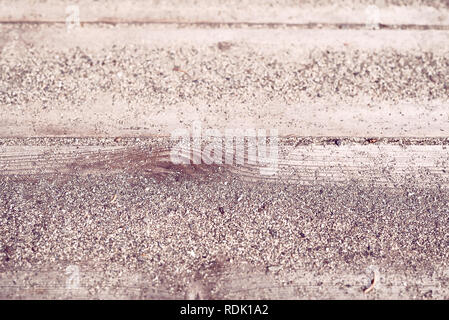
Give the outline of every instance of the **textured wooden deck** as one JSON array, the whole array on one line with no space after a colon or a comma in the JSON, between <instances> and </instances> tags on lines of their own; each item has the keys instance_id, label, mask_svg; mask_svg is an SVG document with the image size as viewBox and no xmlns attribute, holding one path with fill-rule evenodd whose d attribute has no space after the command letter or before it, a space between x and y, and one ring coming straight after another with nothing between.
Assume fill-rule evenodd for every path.
<instances>
[{"instance_id":1,"label":"textured wooden deck","mask_svg":"<svg viewBox=\"0 0 449 320\"><path fill-rule=\"evenodd\" d=\"M449 6L447 1L350 1L229 1L112 1L79 0L69 9L63 1L0 1L0 297L10 299L33 298L126 298L145 299L178 298L347 298L449 298L447 220L449 109ZM175 165L170 160L171 134L178 129L191 130L193 121L201 123L203 129L277 129L280 138L276 171L250 164L246 156L244 164ZM76 288L66 282L76 269L81 273L81 284ZM363 293L375 273L380 283L370 294ZM73 24L75 10L79 9L79 26ZM193 150L187 149L181 153L189 159Z\"/></svg>"}]
</instances>

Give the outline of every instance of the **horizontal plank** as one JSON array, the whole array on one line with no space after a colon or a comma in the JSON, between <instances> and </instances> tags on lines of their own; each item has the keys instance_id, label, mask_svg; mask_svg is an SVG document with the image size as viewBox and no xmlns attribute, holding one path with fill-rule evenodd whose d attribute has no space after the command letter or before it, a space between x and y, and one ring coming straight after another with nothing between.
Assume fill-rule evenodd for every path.
<instances>
[{"instance_id":1,"label":"horizontal plank","mask_svg":"<svg viewBox=\"0 0 449 320\"><path fill-rule=\"evenodd\" d=\"M369 299L403 299L407 297L443 299L449 297L449 289L442 284L449 279L448 272L443 269L430 272L432 273L388 272L367 268L358 272L330 272L318 273L307 270L296 270L286 275L268 270L275 270L280 266L271 266L265 270L255 270L246 265L213 272L209 271L207 284L197 281L192 281L180 292L166 289L161 285L155 286L151 278L142 271L130 271L108 270L107 274L99 270L91 270L87 268L79 268L80 279L79 286L75 288L66 285L74 265L64 268L63 264L60 269L46 270L47 269L19 270L0 272L0 297L4 299L167 299L208 299L212 298L231 299ZM375 273L376 279L375 290L367 295L364 291L373 279ZM404 283L411 284L406 287ZM431 297L428 291L432 291Z\"/></svg>"},{"instance_id":2,"label":"horizontal plank","mask_svg":"<svg viewBox=\"0 0 449 320\"><path fill-rule=\"evenodd\" d=\"M294 24L372 24L373 22L390 25L427 25L436 26L449 25L449 12L447 4L444 0L438 1L411 1L399 3L379 2L377 6L370 1L320 1L317 5L311 1L301 1L279 0L274 2L265 0L224 2L219 0L207 1L138 1L134 0L116 1L104 1L80 0L71 2L70 5L78 5L80 22L108 22L159 23L163 22L182 23L231 23ZM73 13L66 2L58 0L36 1L18 0L20 1L1 0L0 5L0 22L64 22Z\"/></svg>"},{"instance_id":3,"label":"horizontal plank","mask_svg":"<svg viewBox=\"0 0 449 320\"><path fill-rule=\"evenodd\" d=\"M0 137L27 136L169 136L174 130L191 125L194 120L202 121L204 127L225 128L255 128L278 129L280 136L310 136L447 137L449 83L448 62L449 31L369 30L235 29L181 28L163 25L110 27L106 26L88 26L68 32L64 26L2 26L0 66Z\"/></svg>"},{"instance_id":4,"label":"horizontal plank","mask_svg":"<svg viewBox=\"0 0 449 320\"><path fill-rule=\"evenodd\" d=\"M403 145L378 142L363 144L352 142L342 143L316 143L304 145L281 140L274 162L268 164L257 158L248 158L247 152L248 144L245 145L245 157L242 163L237 163L235 159L230 162L223 157L220 162L208 165L212 160L211 155L205 152L205 145L201 148L181 148L178 153L181 158L188 159L189 164L174 163L171 153L175 146L174 142L163 140L156 142L152 139L143 139L138 147L128 146L113 142L109 146L81 145L42 146L36 145L8 145L0 146L0 171L2 175L58 174L97 174L136 173L162 177L168 175L183 177L215 175L232 176L248 181L270 181L291 184L310 185L322 183L340 184L352 182L390 187L396 187L405 183L413 183L420 186L441 187L449 187L449 146L440 144L432 145ZM221 149L226 154L232 154L236 151L225 147ZM193 163L194 154L203 160L198 164Z\"/></svg>"},{"instance_id":5,"label":"horizontal plank","mask_svg":"<svg viewBox=\"0 0 449 320\"><path fill-rule=\"evenodd\" d=\"M164 140L126 139L45 139L1 139L0 155L0 297L6 299L41 298L119 298L146 299L169 298L234 299L283 298L287 299L336 298L366 299L399 298L448 298L448 237L447 230L449 194L447 168L447 140L400 141L315 140L287 140L279 144L279 178L261 176L255 166L170 165ZM374 278L376 284L370 293L365 292Z\"/></svg>"}]
</instances>

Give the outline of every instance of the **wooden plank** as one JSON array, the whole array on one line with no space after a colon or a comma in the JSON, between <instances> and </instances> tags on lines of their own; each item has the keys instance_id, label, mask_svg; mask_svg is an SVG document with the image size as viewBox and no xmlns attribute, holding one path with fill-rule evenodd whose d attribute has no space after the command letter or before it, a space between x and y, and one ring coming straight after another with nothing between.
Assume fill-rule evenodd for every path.
<instances>
[{"instance_id":1,"label":"wooden plank","mask_svg":"<svg viewBox=\"0 0 449 320\"><path fill-rule=\"evenodd\" d=\"M323 24L345 25L349 24L362 25L377 23L386 25L429 26L449 26L449 11L445 0L422 3L418 1L411 1L403 5L388 5L380 1L377 6L368 1L320 1L318 5L308 1L301 2L295 1L269 1L265 0L251 1L247 0L230 3L218 0L208 1L137 1L133 0L117 1L100 1L84 0L74 1L69 8L67 3L59 0L33 1L21 0L17 1L1 0L0 5L0 22L55 22L64 23L68 17L73 17L75 4L81 22L88 23L108 22L119 23L226 23L286 24L311 25Z\"/></svg>"},{"instance_id":2,"label":"wooden plank","mask_svg":"<svg viewBox=\"0 0 449 320\"><path fill-rule=\"evenodd\" d=\"M446 264L448 178L447 167L447 140L403 141L405 142L341 140L339 144L328 140L299 141L292 139L279 143L279 170L275 177L259 174L260 167L244 165L171 165L166 140L102 139L95 144L95 139L2 139L0 150L0 238L3 244L0 254L0 297L6 299L44 298L176 299L263 299L337 298L348 299L403 298L447 298L449 290L446 285L449 275ZM364 292L375 276L377 281L374 290L368 294Z\"/></svg>"},{"instance_id":3,"label":"wooden plank","mask_svg":"<svg viewBox=\"0 0 449 320\"><path fill-rule=\"evenodd\" d=\"M159 299L197 299L197 294L202 299L244 299L249 297L256 299L363 299L371 298L402 299L409 296L422 297L428 294L429 290L433 288L433 298L446 298L449 294L448 287L440 285L443 281L447 281L448 275L447 270L438 270L413 279L411 275L404 272L386 272L377 274L378 280L375 291L370 295L364 294L363 290L372 282L373 273L369 268L355 272L340 272L317 274L312 273L308 270L298 270L287 275L288 285L283 280L284 275L280 275L276 272L264 270L256 270L247 266L238 268L215 271L209 271L209 286L198 281L190 284L183 293L175 293L166 289L162 286L156 288L144 272L112 272L104 279L99 280L100 271L81 270L82 280L80 287L75 289L67 288L67 273L63 270L20 270L0 272L0 296L4 299ZM95 286L101 289L93 294L89 293L89 289ZM413 283L413 287L404 286L404 282Z\"/></svg>"},{"instance_id":4,"label":"wooden plank","mask_svg":"<svg viewBox=\"0 0 449 320\"><path fill-rule=\"evenodd\" d=\"M269 181L303 185L324 184L328 183L335 184L351 182L386 187L396 187L404 184L411 183L421 186L436 187L449 187L449 150L447 145L429 145L363 144L350 142L339 145L332 143L302 145L280 144L275 162L269 165L257 159L250 159L245 155L244 164L238 164L235 159L229 164L223 155L221 163L207 165L205 149L181 149L180 154L186 159L190 159L190 164L176 164L170 156L175 144L168 141L164 142L165 147L158 146L150 139L138 147L114 146L114 142L109 146L10 146L0 146L0 175L56 174L89 174L108 175L120 173L131 173L151 175L161 177L168 175L187 177L191 176L212 175L234 176L245 181ZM202 160L200 164L193 164L194 153ZM224 153L234 154L234 150L224 149Z\"/></svg>"},{"instance_id":5,"label":"wooden plank","mask_svg":"<svg viewBox=\"0 0 449 320\"><path fill-rule=\"evenodd\" d=\"M255 128L278 129L279 135L314 136L447 137L449 82L447 70L449 31L370 30L234 29L181 28L166 25L106 27L91 26L69 31L63 26L34 26L20 27L2 25L3 48L0 60L2 69L0 97L0 137L29 136L169 136L176 129L190 127L193 121L201 121L203 126L223 130L227 128Z\"/></svg>"}]
</instances>

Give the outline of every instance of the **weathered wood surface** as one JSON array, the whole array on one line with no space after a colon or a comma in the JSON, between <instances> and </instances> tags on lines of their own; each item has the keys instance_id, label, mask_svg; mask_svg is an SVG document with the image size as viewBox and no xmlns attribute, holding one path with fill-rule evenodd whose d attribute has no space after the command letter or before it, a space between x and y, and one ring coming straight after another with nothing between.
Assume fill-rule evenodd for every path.
<instances>
[{"instance_id":1,"label":"weathered wood surface","mask_svg":"<svg viewBox=\"0 0 449 320\"><path fill-rule=\"evenodd\" d=\"M0 135L5 137L74 136L169 136L175 129L190 126L193 120L201 121L203 126L223 130L227 128L276 128L281 136L319 136L446 137L449 131L448 120L449 75L448 71L449 31L421 30L321 30L249 28L237 29L180 28L172 25L103 27L95 25L67 31L65 26L30 26L22 27L0 25L3 48L0 60L2 68L0 98Z\"/></svg>"},{"instance_id":2,"label":"weathered wood surface","mask_svg":"<svg viewBox=\"0 0 449 320\"><path fill-rule=\"evenodd\" d=\"M193 150L195 154L203 159L200 165L189 164L183 165L173 164L170 155L170 149L154 147L96 146L0 146L0 175L67 174L86 174L109 175L120 173L134 173L148 175L175 175L206 174L217 171L217 166L221 168L223 174L230 174L247 181L273 181L291 184L333 184L354 182L389 187L393 187L408 183L431 187L447 187L449 183L449 145L406 145L364 144L350 143L339 146L332 144L290 146L280 144L276 166L268 166L254 158L252 163L246 156L243 164L238 165L234 159L232 164L225 163L224 156L221 164L205 165L205 158L211 156L199 150ZM193 160L192 149L182 150L182 157Z\"/></svg>"},{"instance_id":3,"label":"weathered wood surface","mask_svg":"<svg viewBox=\"0 0 449 320\"><path fill-rule=\"evenodd\" d=\"M447 2L443 0L424 3L416 1L409 1L408 5L389 4L383 1L379 1L377 6L368 1L321 1L316 4L312 1L295 1L291 0L271 1L263 0L253 1L249 0L225 2L219 0L209 1L141 1L132 0L118 1L103 1L82 0L71 2L70 5L78 5L80 22L95 23L101 22L112 23L191 23L204 24L213 23L258 24L341 25L354 24L358 25L371 24L373 20L386 25L431 26L449 26L449 11ZM1 0L0 5L0 22L55 22L64 23L72 11L66 11L68 6L66 2L58 0L36 1L13 1Z\"/></svg>"},{"instance_id":4,"label":"weathered wood surface","mask_svg":"<svg viewBox=\"0 0 449 320\"><path fill-rule=\"evenodd\" d=\"M446 1L410 1L405 5L379 1L376 7L365 1L320 1L319 6L307 1L193 1L75 1L70 9L64 1L0 1L0 298L225 298L294 298L448 298L447 243L448 156L449 108L449 9ZM247 156L243 164L182 165L171 162L169 137L176 129L189 128L197 120L206 129L277 129L281 138L276 170L250 163ZM67 283L74 269L79 268L81 279L77 289ZM363 293L375 274L379 283L370 294ZM192 157L192 149L181 149L184 158ZM74 13L79 8L79 26L73 24ZM202 157L210 156L194 149Z\"/></svg>"}]
</instances>

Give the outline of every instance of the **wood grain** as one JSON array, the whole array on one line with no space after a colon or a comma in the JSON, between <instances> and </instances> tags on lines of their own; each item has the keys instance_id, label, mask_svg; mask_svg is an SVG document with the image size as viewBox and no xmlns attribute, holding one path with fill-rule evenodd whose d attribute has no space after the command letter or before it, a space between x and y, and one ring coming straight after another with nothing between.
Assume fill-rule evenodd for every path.
<instances>
[{"instance_id":1,"label":"wood grain","mask_svg":"<svg viewBox=\"0 0 449 320\"><path fill-rule=\"evenodd\" d=\"M392 187L411 182L424 186L445 187L449 185L449 150L444 145L412 145L406 146L382 144L374 145L349 144L345 145L323 145L289 146L280 144L279 150L278 168L262 164L256 159L250 165L247 156L243 165L224 163L208 165L203 162L197 165L191 164L172 164L170 157L170 149L158 149L129 147L73 146L52 147L38 146L0 146L0 174L4 175L55 174L113 174L119 172L134 172L143 174L163 176L168 174L184 176L219 175L230 174L247 181L268 181L299 184L332 183L345 183L350 182ZM201 150L186 149L181 152L185 158L192 159L192 151L201 156Z\"/></svg>"},{"instance_id":2,"label":"wood grain","mask_svg":"<svg viewBox=\"0 0 449 320\"><path fill-rule=\"evenodd\" d=\"M283 25L288 24L318 27L328 24L341 25L353 25L361 27L367 24L372 24L373 4L356 1L325 1L314 4L310 2L286 1L268 1L264 0L252 1L234 1L225 3L219 0L207 1L138 1L134 0L116 1L104 1L80 0L69 4L79 6L79 18L82 23L182 23L205 24L273 24ZM418 26L440 26L449 25L449 12L443 1L436 1L433 6L413 2L406 6L385 5L373 6L378 12L378 22L384 25L406 25L412 28ZM71 11L66 12L67 3L59 0L35 1L29 1L23 0L15 1L1 0L0 5L0 22L7 22L34 23L38 22L49 23L64 23Z\"/></svg>"}]
</instances>

